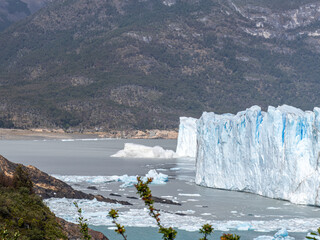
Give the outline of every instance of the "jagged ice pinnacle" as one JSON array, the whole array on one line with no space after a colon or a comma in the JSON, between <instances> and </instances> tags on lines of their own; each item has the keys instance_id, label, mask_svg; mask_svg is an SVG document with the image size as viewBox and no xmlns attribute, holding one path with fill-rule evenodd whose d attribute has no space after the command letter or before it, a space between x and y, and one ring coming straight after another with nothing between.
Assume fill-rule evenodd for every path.
<instances>
[{"instance_id":1,"label":"jagged ice pinnacle","mask_svg":"<svg viewBox=\"0 0 320 240\"><path fill-rule=\"evenodd\" d=\"M196 156L197 140L197 136L196 125L197 119L189 117L180 117L179 131L177 144L176 153L178 156L185 157L191 157L195 158Z\"/></svg>"}]
</instances>

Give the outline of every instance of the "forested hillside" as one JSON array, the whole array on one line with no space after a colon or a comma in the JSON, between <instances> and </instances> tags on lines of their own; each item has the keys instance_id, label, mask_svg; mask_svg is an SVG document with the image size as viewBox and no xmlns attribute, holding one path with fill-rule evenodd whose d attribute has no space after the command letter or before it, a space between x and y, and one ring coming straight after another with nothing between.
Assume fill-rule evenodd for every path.
<instances>
[{"instance_id":1,"label":"forested hillside","mask_svg":"<svg viewBox=\"0 0 320 240\"><path fill-rule=\"evenodd\" d=\"M121 129L174 128L178 126L178 117L183 115L197 117L204 111L235 112L256 104L265 108L269 105L289 104L305 109L311 109L315 106L320 106L320 81L320 2L312 0L258 1L230 0L226 1L212 0L146 0L142 1L96 0L55 0L34 14L9 27L0 34L0 127L55 127L104 130Z\"/></svg>"}]
</instances>

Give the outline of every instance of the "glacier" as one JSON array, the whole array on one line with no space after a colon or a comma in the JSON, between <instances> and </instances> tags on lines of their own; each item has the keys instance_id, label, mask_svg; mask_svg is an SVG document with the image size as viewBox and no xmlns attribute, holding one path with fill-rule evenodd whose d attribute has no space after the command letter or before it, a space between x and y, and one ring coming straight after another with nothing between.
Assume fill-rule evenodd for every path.
<instances>
[{"instance_id":1,"label":"glacier","mask_svg":"<svg viewBox=\"0 0 320 240\"><path fill-rule=\"evenodd\" d=\"M196 184L208 187L249 192L272 198L287 200L293 203L320 206L320 173L319 169L320 147L320 108L316 108L312 111L303 111L297 108L286 105L276 107L269 106L267 112L263 112L259 106L254 106L236 114L218 114L204 112L197 122L196 176L195 180Z\"/></svg>"},{"instance_id":2,"label":"glacier","mask_svg":"<svg viewBox=\"0 0 320 240\"><path fill-rule=\"evenodd\" d=\"M180 117L179 131L177 144L176 153L179 157L189 157L194 158L196 157L197 143L197 127L196 122L197 124L197 120L196 118L188 117Z\"/></svg>"}]
</instances>

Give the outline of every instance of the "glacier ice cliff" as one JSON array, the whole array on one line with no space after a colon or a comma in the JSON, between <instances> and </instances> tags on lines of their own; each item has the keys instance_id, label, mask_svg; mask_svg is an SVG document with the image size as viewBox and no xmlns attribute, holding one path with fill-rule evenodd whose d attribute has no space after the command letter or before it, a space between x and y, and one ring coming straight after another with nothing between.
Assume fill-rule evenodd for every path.
<instances>
[{"instance_id":1,"label":"glacier ice cliff","mask_svg":"<svg viewBox=\"0 0 320 240\"><path fill-rule=\"evenodd\" d=\"M202 117L197 121L197 132L196 183L205 186L209 187L249 192L272 198L288 200L294 203L320 206L320 172L319 168L320 148L320 108L316 108L312 111L305 111L286 105L275 108L270 106L266 112L261 111L260 107L254 106L236 114L226 114L220 115L213 113L203 113Z\"/></svg>"},{"instance_id":2,"label":"glacier ice cliff","mask_svg":"<svg viewBox=\"0 0 320 240\"><path fill-rule=\"evenodd\" d=\"M180 117L180 121L178 139L176 151L176 154L181 157L190 157L195 158L196 156L197 140L197 124L196 126L197 119L189 117Z\"/></svg>"}]
</instances>

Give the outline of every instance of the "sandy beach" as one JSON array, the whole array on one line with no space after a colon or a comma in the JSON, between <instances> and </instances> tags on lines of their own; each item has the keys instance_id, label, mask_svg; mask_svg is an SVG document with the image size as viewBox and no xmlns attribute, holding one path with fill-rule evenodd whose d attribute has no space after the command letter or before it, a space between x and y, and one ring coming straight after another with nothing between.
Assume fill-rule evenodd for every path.
<instances>
[{"instance_id":1,"label":"sandy beach","mask_svg":"<svg viewBox=\"0 0 320 240\"><path fill-rule=\"evenodd\" d=\"M0 140L22 140L43 139L65 139L86 138L97 138L99 134L94 134L66 133L62 131L64 130L57 130L33 129L28 130L20 129L1 129L0 127Z\"/></svg>"},{"instance_id":2,"label":"sandy beach","mask_svg":"<svg viewBox=\"0 0 320 240\"><path fill-rule=\"evenodd\" d=\"M0 128L0 140L21 140L44 139L75 139L98 138L113 138L136 139L177 139L178 133L176 130L144 130L146 131L136 130L115 131L105 132L91 132L77 133L79 132L72 133L68 133L61 129L6 129Z\"/></svg>"}]
</instances>

